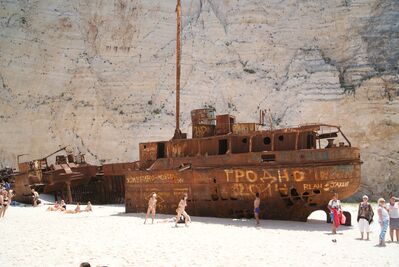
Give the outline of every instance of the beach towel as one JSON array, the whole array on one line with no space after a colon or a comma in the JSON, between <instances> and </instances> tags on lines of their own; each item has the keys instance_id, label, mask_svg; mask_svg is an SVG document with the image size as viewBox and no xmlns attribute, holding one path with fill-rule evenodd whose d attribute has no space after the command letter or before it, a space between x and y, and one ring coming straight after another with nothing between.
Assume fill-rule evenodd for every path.
<instances>
[{"instance_id":1,"label":"beach towel","mask_svg":"<svg viewBox=\"0 0 399 267\"><path fill-rule=\"evenodd\" d=\"M332 209L333 215L333 222L335 225L337 229L339 227L341 223L340 224L341 220L341 215L343 214L339 213L337 209Z\"/></svg>"},{"instance_id":2,"label":"beach towel","mask_svg":"<svg viewBox=\"0 0 399 267\"><path fill-rule=\"evenodd\" d=\"M340 223L344 225L345 225L346 221L346 217L342 212L341 219Z\"/></svg>"}]
</instances>

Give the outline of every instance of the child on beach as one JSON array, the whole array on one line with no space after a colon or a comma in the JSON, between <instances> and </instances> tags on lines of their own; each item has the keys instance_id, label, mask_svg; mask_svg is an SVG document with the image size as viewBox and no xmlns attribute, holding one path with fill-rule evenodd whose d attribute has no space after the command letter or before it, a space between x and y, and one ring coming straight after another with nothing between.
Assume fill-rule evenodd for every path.
<instances>
[{"instance_id":1,"label":"child on beach","mask_svg":"<svg viewBox=\"0 0 399 267\"><path fill-rule=\"evenodd\" d=\"M331 213L332 225L332 233L334 234L338 233L336 231L337 229L340 225L342 213L342 210L340 202L338 199L338 194L334 192L333 197L329 202L328 205L328 209L329 209Z\"/></svg>"},{"instance_id":2,"label":"child on beach","mask_svg":"<svg viewBox=\"0 0 399 267\"><path fill-rule=\"evenodd\" d=\"M389 208L390 226L390 236L392 243L394 240L394 232L396 232L396 241L399 242L399 202L395 202L398 201L399 201L399 198L395 198L394 196L391 196L390 201L388 208Z\"/></svg>"},{"instance_id":3,"label":"child on beach","mask_svg":"<svg viewBox=\"0 0 399 267\"><path fill-rule=\"evenodd\" d=\"M256 221L256 225L259 225L259 221L260 207L259 209L260 205L260 201L259 192L256 192L256 197L254 201L254 214Z\"/></svg>"},{"instance_id":4,"label":"child on beach","mask_svg":"<svg viewBox=\"0 0 399 267\"><path fill-rule=\"evenodd\" d=\"M377 208L379 218L379 222L381 227L381 231L379 237L379 245L381 246L385 246L385 236L388 228L389 222L389 214L387 209L385 205L385 200L382 198L381 197L378 201L378 210Z\"/></svg>"},{"instance_id":5,"label":"child on beach","mask_svg":"<svg viewBox=\"0 0 399 267\"><path fill-rule=\"evenodd\" d=\"M369 227L373 219L374 214L373 210L371 206L368 202L368 196L364 195L362 200L364 201L359 204L357 220L359 224L359 228L361 233L361 238L363 241L364 233L365 231L367 235L366 241L367 240L369 240L369 234L370 230Z\"/></svg>"},{"instance_id":6,"label":"child on beach","mask_svg":"<svg viewBox=\"0 0 399 267\"><path fill-rule=\"evenodd\" d=\"M177 213L175 226L176 228L181 216L183 215L184 217L184 221L186 226L188 226L187 222L190 222L191 224L191 219L189 215L186 213L185 208L187 205L187 201L188 195L186 194L184 194L181 199L176 210Z\"/></svg>"},{"instance_id":7,"label":"child on beach","mask_svg":"<svg viewBox=\"0 0 399 267\"><path fill-rule=\"evenodd\" d=\"M147 220L150 211L152 215L152 225L154 222L156 210L156 204L157 200L156 197L156 193L153 193L148 202L148 207L146 217L144 223L145 225Z\"/></svg>"}]
</instances>

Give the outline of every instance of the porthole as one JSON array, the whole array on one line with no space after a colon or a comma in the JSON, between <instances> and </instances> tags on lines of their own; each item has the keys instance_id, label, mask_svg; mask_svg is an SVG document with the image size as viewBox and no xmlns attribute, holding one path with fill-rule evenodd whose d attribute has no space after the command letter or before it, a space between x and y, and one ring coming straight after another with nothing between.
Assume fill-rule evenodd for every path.
<instances>
[{"instance_id":1,"label":"porthole","mask_svg":"<svg viewBox=\"0 0 399 267\"><path fill-rule=\"evenodd\" d=\"M243 138L242 141L242 143L246 144L248 141L248 139L247 138Z\"/></svg>"},{"instance_id":2,"label":"porthole","mask_svg":"<svg viewBox=\"0 0 399 267\"><path fill-rule=\"evenodd\" d=\"M284 139L284 137L285 136L281 135L277 138L281 141L285 140Z\"/></svg>"},{"instance_id":3,"label":"porthole","mask_svg":"<svg viewBox=\"0 0 399 267\"><path fill-rule=\"evenodd\" d=\"M263 141L265 145L269 145L271 142L271 141L270 137L265 137L263 140Z\"/></svg>"}]
</instances>

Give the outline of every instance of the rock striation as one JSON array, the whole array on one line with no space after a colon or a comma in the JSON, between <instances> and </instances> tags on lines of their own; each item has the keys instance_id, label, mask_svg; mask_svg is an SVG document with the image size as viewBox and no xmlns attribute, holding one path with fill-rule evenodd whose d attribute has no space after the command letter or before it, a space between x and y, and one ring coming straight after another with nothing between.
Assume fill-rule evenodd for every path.
<instances>
[{"instance_id":1,"label":"rock striation","mask_svg":"<svg viewBox=\"0 0 399 267\"><path fill-rule=\"evenodd\" d=\"M393 192L399 194L399 2L395 0L333 0L329 1L259 0L183 0L182 103L182 130L190 132L189 111L194 108L215 107L219 113L230 112L242 121L257 121L259 109L272 109L274 125L282 126L313 122L322 122L340 125L353 144L361 148L363 164L362 168L363 180L359 195L366 193L375 198ZM120 162L137 160L138 143L144 141L170 139L174 130L175 0L70 0L26 0L14 1L0 0L0 162L15 166L17 154L30 153L29 158L38 158L68 144L94 162Z\"/></svg>"}]
</instances>

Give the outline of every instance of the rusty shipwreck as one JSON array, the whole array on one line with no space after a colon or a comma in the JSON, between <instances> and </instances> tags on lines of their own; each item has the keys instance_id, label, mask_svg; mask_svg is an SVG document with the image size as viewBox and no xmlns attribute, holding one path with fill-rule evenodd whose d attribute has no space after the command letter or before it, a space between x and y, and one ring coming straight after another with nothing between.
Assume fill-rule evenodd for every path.
<instances>
[{"instance_id":1,"label":"rusty shipwreck","mask_svg":"<svg viewBox=\"0 0 399 267\"><path fill-rule=\"evenodd\" d=\"M124 203L124 177L118 175L118 167L122 164L114 164L113 169L106 168L110 175L104 175L103 166L92 165L86 162L84 155L75 155L67 150L67 147L62 147L56 151L42 158L24 162L20 162L20 158L26 154L19 155L17 159L19 171L12 174L12 187L14 191L16 201L24 203L32 203L32 194L31 189L35 189L39 192L54 195L56 200L64 199L68 203L90 201L95 204Z\"/></svg>"},{"instance_id":2,"label":"rusty shipwreck","mask_svg":"<svg viewBox=\"0 0 399 267\"><path fill-rule=\"evenodd\" d=\"M200 109L191 111L192 125L192 138L187 138L187 134L181 133L179 125L180 102L180 17L181 7L179 0L176 7L177 19L176 60L176 127L173 139L166 141L139 143L139 161L132 163L121 172L125 179L125 198L126 212L144 212L152 192L156 192L158 196L157 212L174 214L182 193L188 193L188 210L190 214L200 216L233 217L249 217L253 215L253 202L256 192L260 193L262 218L306 221L308 216L315 210L326 210L326 206L333 192L337 192L343 200L356 192L360 184L360 152L358 148L352 147L350 142L338 126L323 124L312 124L280 129L263 129L264 113L260 113L260 123L238 123L234 117L228 114L216 115L214 109Z\"/></svg>"}]
</instances>

